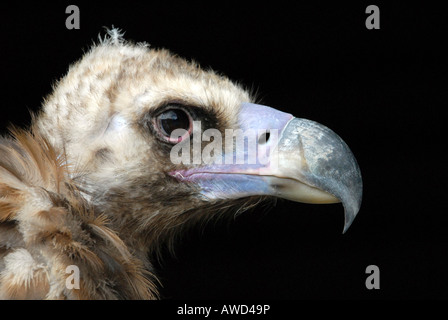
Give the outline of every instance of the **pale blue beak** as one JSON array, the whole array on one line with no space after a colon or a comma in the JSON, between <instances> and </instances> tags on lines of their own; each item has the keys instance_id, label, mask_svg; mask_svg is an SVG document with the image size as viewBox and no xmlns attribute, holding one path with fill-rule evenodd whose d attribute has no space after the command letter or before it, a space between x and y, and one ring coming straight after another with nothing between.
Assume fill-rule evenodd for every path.
<instances>
[{"instance_id":1,"label":"pale blue beak","mask_svg":"<svg viewBox=\"0 0 448 320\"><path fill-rule=\"evenodd\" d=\"M296 118L291 115L266 106L244 103L241 107L239 115L239 127L246 133L243 147L224 151L222 164L209 164L178 172L174 175L181 180L199 186L201 195L208 200L221 199L232 199L258 195L268 195L306 203L333 203L342 202L345 210L345 222L343 232L346 232L360 209L362 197L362 180L360 170L354 156L344 141L330 129L316 122L304 119ZM258 150L255 162L249 151ZM235 163L238 157L244 161ZM231 163L223 160L234 159ZM268 135L259 134L268 131Z\"/></svg>"}]
</instances>

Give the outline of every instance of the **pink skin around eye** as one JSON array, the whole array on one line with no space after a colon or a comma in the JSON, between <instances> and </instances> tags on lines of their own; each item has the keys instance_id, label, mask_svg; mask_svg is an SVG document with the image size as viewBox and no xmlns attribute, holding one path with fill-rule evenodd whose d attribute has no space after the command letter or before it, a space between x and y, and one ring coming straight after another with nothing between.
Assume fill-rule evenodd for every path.
<instances>
[{"instance_id":1,"label":"pink skin around eye","mask_svg":"<svg viewBox=\"0 0 448 320\"><path fill-rule=\"evenodd\" d=\"M189 137L192 131L192 127L190 123L190 127L186 133L182 136L176 138L170 137L164 137L167 141L173 144L176 144L180 142L186 138Z\"/></svg>"},{"instance_id":2,"label":"pink skin around eye","mask_svg":"<svg viewBox=\"0 0 448 320\"><path fill-rule=\"evenodd\" d=\"M183 111L187 116L189 120L189 126L188 130L184 130L186 131L182 136L176 137L170 136L166 136L162 133L160 127L159 129L159 124L157 120L152 121L155 125L160 134L160 136L168 142L174 144L176 144L182 141L186 138L190 136L193 130L193 120L191 116L188 112Z\"/></svg>"}]
</instances>

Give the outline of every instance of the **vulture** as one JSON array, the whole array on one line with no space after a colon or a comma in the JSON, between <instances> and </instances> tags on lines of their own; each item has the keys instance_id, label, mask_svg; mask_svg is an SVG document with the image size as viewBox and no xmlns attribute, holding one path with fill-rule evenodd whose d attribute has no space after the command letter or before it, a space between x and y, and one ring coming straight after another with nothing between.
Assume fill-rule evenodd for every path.
<instances>
[{"instance_id":1,"label":"vulture","mask_svg":"<svg viewBox=\"0 0 448 320\"><path fill-rule=\"evenodd\" d=\"M32 116L31 124L27 129L11 126L8 133L0 138L0 299L159 299L160 283L151 260L162 252L161 248L173 248L180 235L193 225L222 217L232 217L263 202L274 203L277 198L306 203L342 203L345 211L344 233L359 211L362 197L362 181L359 167L354 156L344 141L330 129L314 121L298 118L270 107L257 104L252 94L236 83L210 69L204 70L195 62L181 58L164 49L152 49L145 43L135 43L124 40L121 30L111 29L86 52L53 87L52 93L44 99L41 110Z\"/></svg>"}]
</instances>

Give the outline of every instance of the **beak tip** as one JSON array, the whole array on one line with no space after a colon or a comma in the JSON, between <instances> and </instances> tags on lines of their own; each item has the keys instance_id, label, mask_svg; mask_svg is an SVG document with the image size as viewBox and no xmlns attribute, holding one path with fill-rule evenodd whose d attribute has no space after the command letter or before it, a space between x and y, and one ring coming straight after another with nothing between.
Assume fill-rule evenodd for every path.
<instances>
[{"instance_id":1,"label":"beak tip","mask_svg":"<svg viewBox=\"0 0 448 320\"><path fill-rule=\"evenodd\" d=\"M321 124L307 119L294 118L288 124L283 131L279 143L279 150L285 154L293 154L300 164L300 174L297 179L316 188L332 195L341 202L342 202L345 210L345 218L343 234L346 233L356 216L360 208L362 199L363 186L361 173L357 162L352 152L345 142L335 132ZM291 161L281 165L290 171L295 162ZM293 158L291 157L284 157L287 159Z\"/></svg>"},{"instance_id":2,"label":"beak tip","mask_svg":"<svg viewBox=\"0 0 448 320\"><path fill-rule=\"evenodd\" d=\"M348 230L352 223L354 219L352 219L348 221L346 219L344 226L342 234L345 234Z\"/></svg>"},{"instance_id":3,"label":"beak tip","mask_svg":"<svg viewBox=\"0 0 448 320\"><path fill-rule=\"evenodd\" d=\"M342 233L345 234L353 222L360 209L361 205L361 200L362 198L360 194L359 197L354 201L345 202L343 203L344 209L344 215L345 219L343 231Z\"/></svg>"}]
</instances>

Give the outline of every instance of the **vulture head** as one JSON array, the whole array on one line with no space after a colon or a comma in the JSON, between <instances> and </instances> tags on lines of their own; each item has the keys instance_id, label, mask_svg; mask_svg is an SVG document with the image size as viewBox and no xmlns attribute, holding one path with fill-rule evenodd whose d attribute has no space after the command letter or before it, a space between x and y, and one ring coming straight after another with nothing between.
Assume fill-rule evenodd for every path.
<instances>
[{"instance_id":1,"label":"vulture head","mask_svg":"<svg viewBox=\"0 0 448 320\"><path fill-rule=\"evenodd\" d=\"M341 138L325 126L266 106L258 105L247 91L227 78L163 50L150 49L147 45L125 42L117 30L111 30L108 36L83 56L55 86L52 94L45 99L41 113L35 116L29 130L12 128L10 135L0 139L0 298L91 299L157 299L157 280L147 254L167 244L172 247L173 240L185 227L204 220L242 212L265 200L280 198L309 203L342 203L345 210L344 233L355 217L361 205L362 182L359 168L353 155ZM73 278L73 265L78 271L78 279ZM70 285L76 279L79 285Z\"/></svg>"}]
</instances>

